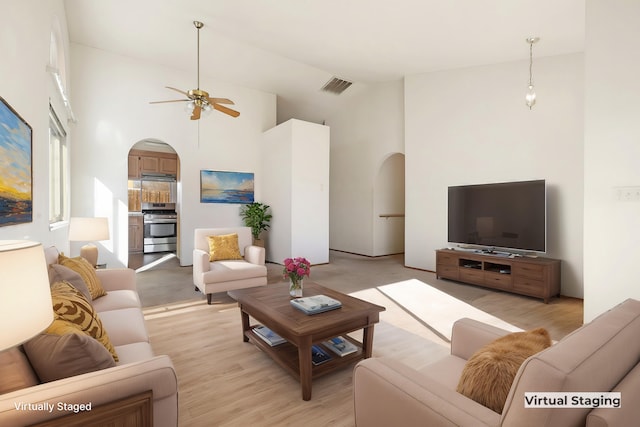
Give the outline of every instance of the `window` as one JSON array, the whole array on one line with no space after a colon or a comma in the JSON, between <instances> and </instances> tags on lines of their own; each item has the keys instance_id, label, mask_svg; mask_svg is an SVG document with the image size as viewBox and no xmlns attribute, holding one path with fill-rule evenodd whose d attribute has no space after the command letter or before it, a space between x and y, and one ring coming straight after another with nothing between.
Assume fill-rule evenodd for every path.
<instances>
[{"instance_id":1,"label":"window","mask_svg":"<svg viewBox=\"0 0 640 427\"><path fill-rule=\"evenodd\" d=\"M66 177L68 177L68 166L67 135L51 105L50 108L49 133L49 180L50 184L49 193L49 219L50 225L67 219L68 193L68 186Z\"/></svg>"}]
</instances>

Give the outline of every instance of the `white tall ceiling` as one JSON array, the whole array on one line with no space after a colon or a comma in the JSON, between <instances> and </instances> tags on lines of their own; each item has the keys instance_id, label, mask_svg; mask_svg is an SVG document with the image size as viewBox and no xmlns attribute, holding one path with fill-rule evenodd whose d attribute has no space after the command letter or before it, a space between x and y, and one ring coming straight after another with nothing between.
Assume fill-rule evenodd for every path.
<instances>
[{"instance_id":1,"label":"white tall ceiling","mask_svg":"<svg viewBox=\"0 0 640 427\"><path fill-rule=\"evenodd\" d=\"M201 75L278 94L279 103L290 107L298 103L324 105L336 96L319 92L320 87L333 76L353 81L355 86L398 79L410 74L527 59L529 52L525 38L538 35L542 40L534 47L534 56L550 56L584 51L585 0L340 0L65 0L71 41L107 51L193 72L196 80L196 31L191 21L200 20L206 25L201 31Z\"/></svg>"}]
</instances>

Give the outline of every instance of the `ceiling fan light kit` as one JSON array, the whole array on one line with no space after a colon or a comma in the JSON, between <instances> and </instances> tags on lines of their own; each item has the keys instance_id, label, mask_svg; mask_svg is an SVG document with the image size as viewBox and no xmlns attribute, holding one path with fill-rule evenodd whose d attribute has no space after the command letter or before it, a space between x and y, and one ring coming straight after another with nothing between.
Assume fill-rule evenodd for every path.
<instances>
[{"instance_id":1,"label":"ceiling fan light kit","mask_svg":"<svg viewBox=\"0 0 640 427\"><path fill-rule=\"evenodd\" d=\"M190 120L199 120L203 112L208 113L215 109L232 117L238 117L240 113L221 104L234 105L234 102L226 98L218 98L210 97L208 92L201 90L199 86L200 76L200 40L199 31L205 25L199 21L192 21L197 31L197 88L186 91L167 86L166 88L177 92L187 97L187 99L184 99L150 102L150 104L177 102L185 102L185 109L190 115Z\"/></svg>"},{"instance_id":2,"label":"ceiling fan light kit","mask_svg":"<svg viewBox=\"0 0 640 427\"><path fill-rule=\"evenodd\" d=\"M536 102L536 93L534 87L532 83L532 62L533 64L532 54L533 44L537 43L541 39L538 37L531 37L526 39L526 41L530 47L530 53L529 57L530 61L529 68L529 82L527 91L525 97L525 104L529 107L530 111L535 104Z\"/></svg>"}]
</instances>

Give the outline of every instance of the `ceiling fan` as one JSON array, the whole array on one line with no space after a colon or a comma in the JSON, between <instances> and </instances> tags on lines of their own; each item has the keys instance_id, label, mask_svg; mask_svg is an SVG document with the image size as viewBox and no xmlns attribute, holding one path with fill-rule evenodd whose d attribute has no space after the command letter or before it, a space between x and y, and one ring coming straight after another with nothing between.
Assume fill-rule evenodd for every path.
<instances>
[{"instance_id":1,"label":"ceiling fan","mask_svg":"<svg viewBox=\"0 0 640 427\"><path fill-rule=\"evenodd\" d=\"M240 113L221 104L225 104L234 105L234 102L225 98L217 98L209 97L209 93L199 88L200 64L200 42L199 31L205 25L199 21L193 22L197 30L197 89L193 89L185 91L172 87L166 86L166 88L182 94L188 98L186 99L159 101L150 102L150 104L177 102L187 102L187 107L191 113L191 120L196 120L200 119L202 111L210 111L214 109L234 117L238 117Z\"/></svg>"}]
</instances>

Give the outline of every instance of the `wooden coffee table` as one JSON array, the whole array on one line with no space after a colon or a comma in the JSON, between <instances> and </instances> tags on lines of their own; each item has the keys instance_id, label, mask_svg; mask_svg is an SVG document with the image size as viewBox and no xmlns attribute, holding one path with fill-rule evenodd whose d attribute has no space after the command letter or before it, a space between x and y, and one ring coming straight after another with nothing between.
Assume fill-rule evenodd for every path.
<instances>
[{"instance_id":1,"label":"wooden coffee table","mask_svg":"<svg viewBox=\"0 0 640 427\"><path fill-rule=\"evenodd\" d=\"M229 291L228 294L237 301L241 312L243 341L252 343L260 348L283 368L300 381L303 400L311 400L312 379L349 365L358 360L371 357L372 351L374 326L379 320L379 315L385 308L312 283L304 282L303 297L323 294L338 300L343 304L339 309L312 315L307 315L291 306L287 284L272 284L265 286ZM325 348L326 352L332 356L331 360L317 366L312 364L311 346L341 335L359 347L356 352L342 357ZM287 340L287 343L272 347L255 334L249 318L253 318ZM358 341L345 334L363 329L362 342Z\"/></svg>"}]
</instances>

